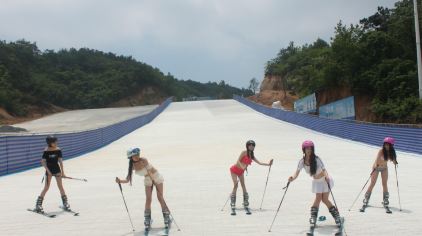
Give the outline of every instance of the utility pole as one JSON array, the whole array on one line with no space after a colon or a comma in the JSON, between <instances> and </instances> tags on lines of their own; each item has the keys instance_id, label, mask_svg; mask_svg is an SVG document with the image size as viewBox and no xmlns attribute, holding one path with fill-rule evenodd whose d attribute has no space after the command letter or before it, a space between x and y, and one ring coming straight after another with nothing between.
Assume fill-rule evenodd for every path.
<instances>
[{"instance_id":1,"label":"utility pole","mask_svg":"<svg viewBox=\"0 0 422 236\"><path fill-rule=\"evenodd\" d=\"M421 99L422 101L422 70L421 53L419 25L418 10L417 4L417 0L413 0L414 6L414 14L415 26L417 54L417 61L419 88L419 99Z\"/></svg>"}]
</instances>

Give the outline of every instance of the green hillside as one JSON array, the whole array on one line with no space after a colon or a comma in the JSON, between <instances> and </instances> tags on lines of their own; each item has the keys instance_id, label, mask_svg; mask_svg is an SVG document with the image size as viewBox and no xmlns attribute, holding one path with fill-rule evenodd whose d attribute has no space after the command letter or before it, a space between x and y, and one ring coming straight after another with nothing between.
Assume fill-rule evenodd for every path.
<instances>
[{"instance_id":1,"label":"green hillside","mask_svg":"<svg viewBox=\"0 0 422 236\"><path fill-rule=\"evenodd\" d=\"M0 41L0 107L13 115L26 116L29 106L41 106L50 104L69 109L98 108L105 107L118 101L131 96L146 88L151 88L155 91L153 95L155 99L144 100L144 104L148 104L149 100L156 101L173 95L176 100L192 96L202 97L206 96L214 98L231 98L233 94L251 95L252 91L245 89L238 89L227 84L223 81L203 83L179 80L170 74L165 75L158 69L127 56L119 56L112 53L107 53L96 50L84 48L78 50L73 48L56 51L48 50L41 52L36 44L23 40L13 42Z\"/></svg>"},{"instance_id":2,"label":"green hillside","mask_svg":"<svg viewBox=\"0 0 422 236\"><path fill-rule=\"evenodd\" d=\"M347 26L340 22L336 25L334 35L329 43L319 39L312 43L297 47L292 41L288 47L281 49L276 57L268 62L266 68L266 75L278 75L285 79L288 89L302 96L327 88L349 87L355 96L364 95L370 95L372 100L370 108L377 117L378 122L422 123L422 103L418 96L418 81L417 74L415 32L412 1L404 0L396 3L393 9L378 7L376 14L363 19L357 24Z\"/></svg>"}]
</instances>

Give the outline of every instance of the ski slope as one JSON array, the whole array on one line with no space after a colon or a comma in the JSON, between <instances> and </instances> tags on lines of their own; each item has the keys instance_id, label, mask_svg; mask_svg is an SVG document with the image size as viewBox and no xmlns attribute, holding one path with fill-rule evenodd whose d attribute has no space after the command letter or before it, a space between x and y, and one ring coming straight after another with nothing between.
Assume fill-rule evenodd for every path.
<instances>
[{"instance_id":1,"label":"ski slope","mask_svg":"<svg viewBox=\"0 0 422 236\"><path fill-rule=\"evenodd\" d=\"M143 106L125 107L111 108L91 109L71 110L50 115L43 118L21 123L14 125L23 128L32 133L46 133L69 132L81 131L99 128L120 122L146 114L150 112L158 106L156 105L147 105Z\"/></svg>"},{"instance_id":2,"label":"ski slope","mask_svg":"<svg viewBox=\"0 0 422 236\"><path fill-rule=\"evenodd\" d=\"M282 197L287 179L295 170L301 155L300 145L303 140L312 139L316 145L316 152L323 160L328 171L335 181L333 192L341 214L346 218L345 228L348 235L418 235L422 228L420 221L422 214L422 191L420 187L422 163L422 156L398 152L399 167L398 172L402 212L399 207L394 167L389 163L389 178L390 204L393 214L386 214L382 206L382 187L379 178L371 198L370 205L365 214L359 212L363 194L359 198L352 210L347 211L369 176L375 156L379 148L318 133L264 116L233 100L173 103L151 123L98 150L64 162L66 175L85 179L89 182L63 180L71 208L81 213L79 217L63 212L57 207L62 203L54 179L43 205L46 212L59 214L56 218L48 218L25 210L34 207L36 199L42 189L41 179L44 171L38 168L0 178L0 235L122 235L143 235L143 214L145 199L143 178L135 175L133 186L123 185L123 190L135 228L133 233L120 191L114 180L115 176L126 177L128 161L125 155L128 147L137 146L141 148L141 155L146 157L164 177L165 199L181 231L174 224L169 235L304 235L308 228L310 209L314 196L311 192L311 178L303 171L297 180L290 185L271 232L268 231ZM259 161L267 162L270 158L274 158L262 210L259 209L269 167L253 163L246 178L252 212L250 216L238 209L237 216L231 216L228 205L221 211L233 187L228 168L235 162L248 139L256 140L255 154ZM322 203L319 214L327 217L315 231L315 235L332 235L336 230L333 219ZM153 229L149 235L158 235L163 226L161 211L154 193L152 207ZM241 208L242 194L239 186L236 205Z\"/></svg>"}]
</instances>

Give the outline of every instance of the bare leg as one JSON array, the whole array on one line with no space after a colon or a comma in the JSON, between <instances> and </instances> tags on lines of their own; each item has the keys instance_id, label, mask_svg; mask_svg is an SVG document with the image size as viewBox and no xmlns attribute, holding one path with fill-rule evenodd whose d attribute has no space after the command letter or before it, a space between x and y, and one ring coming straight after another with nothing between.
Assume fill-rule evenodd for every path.
<instances>
[{"instance_id":1,"label":"bare leg","mask_svg":"<svg viewBox=\"0 0 422 236\"><path fill-rule=\"evenodd\" d=\"M146 197L144 213L144 223L145 229L147 232L150 228L151 226L151 208L152 196L153 186L145 186L145 193Z\"/></svg>"},{"instance_id":2,"label":"bare leg","mask_svg":"<svg viewBox=\"0 0 422 236\"><path fill-rule=\"evenodd\" d=\"M246 192L247 193L246 187L245 185L245 181L244 174L243 174L239 176L239 178L242 188L244 196Z\"/></svg>"},{"instance_id":3,"label":"bare leg","mask_svg":"<svg viewBox=\"0 0 422 236\"><path fill-rule=\"evenodd\" d=\"M47 191L48 191L49 187L51 182L52 176L48 175L45 175L45 184L43 189L41 193L38 197L36 201L35 211L39 212L43 212L43 209L42 204Z\"/></svg>"},{"instance_id":4,"label":"bare leg","mask_svg":"<svg viewBox=\"0 0 422 236\"><path fill-rule=\"evenodd\" d=\"M41 197L44 198L50 186L51 181L52 177L53 176L47 175L46 174L46 178L44 188L40 194Z\"/></svg>"},{"instance_id":5,"label":"bare leg","mask_svg":"<svg viewBox=\"0 0 422 236\"><path fill-rule=\"evenodd\" d=\"M377 181L379 171L378 173L378 171L374 171L374 172L371 177L371 182L368 188L366 193L371 193Z\"/></svg>"},{"instance_id":6,"label":"bare leg","mask_svg":"<svg viewBox=\"0 0 422 236\"><path fill-rule=\"evenodd\" d=\"M388 192L388 187L387 183L388 179L388 168L385 169L385 170L381 172L382 183L383 191L384 192Z\"/></svg>"},{"instance_id":7,"label":"bare leg","mask_svg":"<svg viewBox=\"0 0 422 236\"><path fill-rule=\"evenodd\" d=\"M238 176L232 173L231 172L231 176L233 183L233 187L232 194L236 195L237 190L238 186Z\"/></svg>"},{"instance_id":8,"label":"bare leg","mask_svg":"<svg viewBox=\"0 0 422 236\"><path fill-rule=\"evenodd\" d=\"M321 193L316 193L315 199L313 204L312 207L320 208L319 207L320 203L322 200L322 198L323 194Z\"/></svg>"},{"instance_id":9,"label":"bare leg","mask_svg":"<svg viewBox=\"0 0 422 236\"><path fill-rule=\"evenodd\" d=\"M61 196L66 195L65 191L63 187L63 184L62 179L60 175L56 176L55 177L57 184L58 187L60 192Z\"/></svg>"},{"instance_id":10,"label":"bare leg","mask_svg":"<svg viewBox=\"0 0 422 236\"><path fill-rule=\"evenodd\" d=\"M329 192L325 193L323 193L322 196L322 201L327 207L328 208L334 207L333 206L333 205L329 199Z\"/></svg>"},{"instance_id":11,"label":"bare leg","mask_svg":"<svg viewBox=\"0 0 422 236\"><path fill-rule=\"evenodd\" d=\"M150 210L151 208L152 196L153 186L145 186L146 201L145 202L145 210Z\"/></svg>"},{"instance_id":12,"label":"bare leg","mask_svg":"<svg viewBox=\"0 0 422 236\"><path fill-rule=\"evenodd\" d=\"M157 194L157 198L160 203L162 210L163 211L169 211L169 210L165 202L163 195L164 187L163 188L163 183L162 183L158 185L155 185L157 189L156 194Z\"/></svg>"}]
</instances>

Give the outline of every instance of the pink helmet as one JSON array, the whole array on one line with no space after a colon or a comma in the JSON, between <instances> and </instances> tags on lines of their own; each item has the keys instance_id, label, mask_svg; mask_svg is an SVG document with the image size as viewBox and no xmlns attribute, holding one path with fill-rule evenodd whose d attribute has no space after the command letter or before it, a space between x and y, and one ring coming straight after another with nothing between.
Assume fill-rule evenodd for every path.
<instances>
[{"instance_id":1,"label":"pink helmet","mask_svg":"<svg viewBox=\"0 0 422 236\"><path fill-rule=\"evenodd\" d=\"M396 144L395 143L395 139L391 137L385 137L384 139L384 143L388 143L392 145Z\"/></svg>"},{"instance_id":2,"label":"pink helmet","mask_svg":"<svg viewBox=\"0 0 422 236\"><path fill-rule=\"evenodd\" d=\"M302 145L302 149L309 147L314 147L314 144L311 140L307 140L303 142Z\"/></svg>"}]
</instances>

